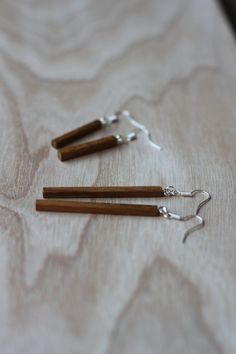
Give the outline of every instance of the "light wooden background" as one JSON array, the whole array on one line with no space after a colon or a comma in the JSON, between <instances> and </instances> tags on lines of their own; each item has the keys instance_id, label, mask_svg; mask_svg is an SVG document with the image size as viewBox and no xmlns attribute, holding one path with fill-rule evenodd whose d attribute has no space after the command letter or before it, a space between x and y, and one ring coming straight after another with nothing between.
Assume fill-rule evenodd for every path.
<instances>
[{"instance_id":1,"label":"light wooden background","mask_svg":"<svg viewBox=\"0 0 236 354\"><path fill-rule=\"evenodd\" d=\"M213 0L130 0L126 1L106 0L27 0L0 0L0 205L0 347L3 354L73 354L170 354L219 354L232 354L236 352L236 217L235 212L236 142L236 44L225 20ZM183 234L189 225L163 219L35 213L35 199L41 197L42 186L77 185L174 185L180 189L205 188L212 193L213 200L202 211L207 227L191 236L185 246L181 242ZM138 120L151 128L155 139L164 149L160 153L148 145L144 136L126 147L63 164L57 160L55 150L49 147L51 138L94 118L123 108L131 110ZM177 199L161 202L180 212L188 212L195 209L197 201ZM118 127L114 127L108 133L117 131ZM148 203L161 203L156 199Z\"/></svg>"}]
</instances>

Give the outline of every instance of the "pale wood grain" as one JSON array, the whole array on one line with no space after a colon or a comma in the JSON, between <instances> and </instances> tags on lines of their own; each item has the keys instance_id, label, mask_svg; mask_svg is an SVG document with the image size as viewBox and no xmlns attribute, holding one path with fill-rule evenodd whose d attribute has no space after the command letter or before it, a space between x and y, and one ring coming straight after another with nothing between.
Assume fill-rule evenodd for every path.
<instances>
[{"instance_id":1,"label":"pale wood grain","mask_svg":"<svg viewBox=\"0 0 236 354\"><path fill-rule=\"evenodd\" d=\"M1 232L0 251L0 347L2 353L57 353L80 354L143 353L189 353L234 353L236 349L236 333L235 188L236 166L235 146L236 136L236 55L235 44L227 26L213 0L138 0L120 1L110 0L28 1L2 0L0 4L0 125L1 129L0 150L0 228ZM41 197L42 186L97 185L174 185L181 189L204 188L212 192L212 202L201 212L207 222L205 228L191 237L185 246L180 241L188 225L162 219L130 218L107 216L40 214L35 211L35 199ZM138 120L151 128L155 140L164 148L160 153L150 147L145 136L125 147L62 164L56 157L56 151L50 147L51 138L64 133L64 127L74 128L95 118L123 108L131 110ZM184 213L196 207L196 201L173 199L165 202L167 206ZM118 132L126 131L128 127L123 124ZM107 131L117 133L117 125Z\"/></svg>"}]
</instances>

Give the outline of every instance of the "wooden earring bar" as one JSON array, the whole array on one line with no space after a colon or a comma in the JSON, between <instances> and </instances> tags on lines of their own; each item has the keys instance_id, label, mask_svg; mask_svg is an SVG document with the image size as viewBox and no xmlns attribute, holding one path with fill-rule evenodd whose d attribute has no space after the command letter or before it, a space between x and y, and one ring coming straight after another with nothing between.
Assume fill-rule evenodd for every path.
<instances>
[{"instance_id":1,"label":"wooden earring bar","mask_svg":"<svg viewBox=\"0 0 236 354\"><path fill-rule=\"evenodd\" d=\"M74 213L104 214L109 215L116 215L139 216L146 216L153 217L160 216L159 208L155 205L129 204L102 203L90 202L64 201L62 200L36 200L36 210L39 211L53 212Z\"/></svg>"},{"instance_id":2,"label":"wooden earring bar","mask_svg":"<svg viewBox=\"0 0 236 354\"><path fill-rule=\"evenodd\" d=\"M64 147L64 146L73 142L90 134L97 131L101 130L103 126L102 121L98 119L91 122L89 123L69 132L52 140L51 143L54 148L58 149Z\"/></svg>"},{"instance_id":3,"label":"wooden earring bar","mask_svg":"<svg viewBox=\"0 0 236 354\"><path fill-rule=\"evenodd\" d=\"M64 161L90 154L100 151L101 151L118 146L120 144L119 139L117 136L108 136L107 137L81 144L73 146L65 147L61 149L58 150L58 158L62 161Z\"/></svg>"},{"instance_id":4,"label":"wooden earring bar","mask_svg":"<svg viewBox=\"0 0 236 354\"><path fill-rule=\"evenodd\" d=\"M164 189L160 186L122 186L118 187L115 186L111 187L43 187L43 198L50 198L54 199L58 198L60 199L67 198L111 198L123 198L127 197L134 198L138 198L138 197L142 198L164 197Z\"/></svg>"}]
</instances>

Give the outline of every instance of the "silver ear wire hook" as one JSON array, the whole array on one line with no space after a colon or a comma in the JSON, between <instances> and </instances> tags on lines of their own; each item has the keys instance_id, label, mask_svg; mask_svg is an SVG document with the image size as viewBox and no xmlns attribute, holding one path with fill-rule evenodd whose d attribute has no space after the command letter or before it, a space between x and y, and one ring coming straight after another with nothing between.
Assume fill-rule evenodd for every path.
<instances>
[{"instance_id":1,"label":"silver ear wire hook","mask_svg":"<svg viewBox=\"0 0 236 354\"><path fill-rule=\"evenodd\" d=\"M202 228L203 226L204 228L205 223L204 219L200 216L196 214L197 215L193 215L193 217L198 219L200 222L200 223L192 227L186 231L183 238L182 243L185 243L189 235L195 231L196 231Z\"/></svg>"},{"instance_id":2,"label":"silver ear wire hook","mask_svg":"<svg viewBox=\"0 0 236 354\"><path fill-rule=\"evenodd\" d=\"M148 139L150 144L157 149L159 150L163 149L160 146L153 141L150 131L143 125L138 122L132 117L130 112L126 110L122 110L124 111L119 111L114 114L117 116L123 115L131 124L137 128L139 129L135 130L129 134L124 138L126 141L127 142L131 141L137 138L133 136L136 135L140 132L144 132ZM130 136L132 136L131 140L130 137Z\"/></svg>"},{"instance_id":3,"label":"silver ear wire hook","mask_svg":"<svg viewBox=\"0 0 236 354\"><path fill-rule=\"evenodd\" d=\"M199 215L201 208L211 200L211 196L210 193L204 190L202 190L198 189L191 192L192 197L194 197L198 194L200 193L207 197L201 202L199 204L196 211L195 218L197 218L200 222L198 225L194 226L188 230L186 232L183 239L183 243L185 243L187 239L187 238L191 233L204 227L205 223L204 219Z\"/></svg>"},{"instance_id":4,"label":"silver ear wire hook","mask_svg":"<svg viewBox=\"0 0 236 354\"><path fill-rule=\"evenodd\" d=\"M200 210L201 210L201 208L211 200L211 196L210 193L204 190L197 189L197 190L192 191L191 193L193 197L200 193L204 195L205 197L206 195L206 199L205 199L201 202L199 204L196 211L196 215L198 215Z\"/></svg>"},{"instance_id":5,"label":"silver ear wire hook","mask_svg":"<svg viewBox=\"0 0 236 354\"><path fill-rule=\"evenodd\" d=\"M210 193L204 190L197 189L190 192L183 192L176 190L173 186L169 186L164 189L164 195L169 197L173 196L194 197L199 193L203 194L206 198L201 202L199 204L196 210L195 214L185 216L181 216L177 214L172 213L165 207L160 207L159 210L161 214L162 215L166 218L181 221L187 221L196 218L199 222L198 224L192 227L185 232L182 243L185 243L189 235L194 232L200 229L205 225L205 221L204 220L199 214L201 208L211 200L211 196Z\"/></svg>"},{"instance_id":6,"label":"silver ear wire hook","mask_svg":"<svg viewBox=\"0 0 236 354\"><path fill-rule=\"evenodd\" d=\"M183 216L170 212L166 207L161 206L159 209L160 214L164 216L166 218L170 220L184 221L188 221L195 218L199 220L201 222L196 225L188 229L184 234L184 236L182 242L185 243L187 239L188 236L195 231L199 230L200 229L204 226L205 223L202 217L196 214L189 215Z\"/></svg>"}]
</instances>

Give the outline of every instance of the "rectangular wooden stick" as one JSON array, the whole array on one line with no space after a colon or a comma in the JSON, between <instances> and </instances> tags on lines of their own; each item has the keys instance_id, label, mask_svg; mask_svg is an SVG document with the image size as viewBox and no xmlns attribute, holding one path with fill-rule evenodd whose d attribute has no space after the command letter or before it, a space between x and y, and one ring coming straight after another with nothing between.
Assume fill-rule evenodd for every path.
<instances>
[{"instance_id":1,"label":"rectangular wooden stick","mask_svg":"<svg viewBox=\"0 0 236 354\"><path fill-rule=\"evenodd\" d=\"M158 186L122 186L118 187L114 186L108 187L43 187L43 197L46 198L109 198L107 197L122 198L128 197L135 198L142 197L147 198L160 197L164 197L164 192L162 187Z\"/></svg>"},{"instance_id":2,"label":"rectangular wooden stick","mask_svg":"<svg viewBox=\"0 0 236 354\"><path fill-rule=\"evenodd\" d=\"M155 205L129 204L104 203L84 202L71 201L55 200L36 200L36 210L39 211L55 212L76 213L102 214L113 215L118 215L141 216L148 216L152 217L160 215L159 208Z\"/></svg>"},{"instance_id":3,"label":"rectangular wooden stick","mask_svg":"<svg viewBox=\"0 0 236 354\"><path fill-rule=\"evenodd\" d=\"M118 141L116 137L114 136L107 136L107 137L96 140L74 146L65 147L59 150L58 151L58 157L61 161L65 161L71 159L79 157L96 152L108 149L113 147L118 146Z\"/></svg>"},{"instance_id":4,"label":"rectangular wooden stick","mask_svg":"<svg viewBox=\"0 0 236 354\"><path fill-rule=\"evenodd\" d=\"M54 139L53 139L51 143L54 148L58 149L63 147L68 144L73 142L94 132L100 130L102 127L102 122L98 119L91 122L89 123L80 127Z\"/></svg>"}]
</instances>

